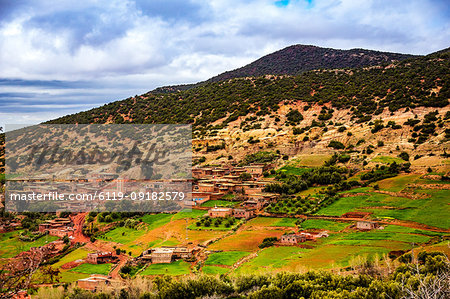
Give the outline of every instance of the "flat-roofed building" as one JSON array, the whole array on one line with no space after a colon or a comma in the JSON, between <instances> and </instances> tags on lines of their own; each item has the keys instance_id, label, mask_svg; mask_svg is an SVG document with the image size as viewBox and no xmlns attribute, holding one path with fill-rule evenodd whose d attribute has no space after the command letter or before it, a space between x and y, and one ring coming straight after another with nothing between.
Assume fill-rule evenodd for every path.
<instances>
[{"instance_id":1,"label":"flat-roofed building","mask_svg":"<svg viewBox=\"0 0 450 299\"><path fill-rule=\"evenodd\" d=\"M208 216L212 218L233 216L232 215L233 213L233 209L231 208L219 208L215 207L208 210Z\"/></svg>"},{"instance_id":2,"label":"flat-roofed building","mask_svg":"<svg viewBox=\"0 0 450 299\"><path fill-rule=\"evenodd\" d=\"M291 234L285 234L287 235L282 235L280 239L281 243L287 245L295 245L299 243L304 242L307 240L305 235Z\"/></svg>"},{"instance_id":3,"label":"flat-roofed building","mask_svg":"<svg viewBox=\"0 0 450 299\"><path fill-rule=\"evenodd\" d=\"M77 280L77 285L78 287L86 290L95 291L100 289L104 287L105 286L109 286L111 283L110 279L106 276L96 274L86 278Z\"/></svg>"},{"instance_id":4,"label":"flat-roofed building","mask_svg":"<svg viewBox=\"0 0 450 299\"><path fill-rule=\"evenodd\" d=\"M174 253L174 249L172 248L156 248L151 250L151 259L152 263L171 263L173 258Z\"/></svg>"},{"instance_id":5,"label":"flat-roofed building","mask_svg":"<svg viewBox=\"0 0 450 299\"><path fill-rule=\"evenodd\" d=\"M370 230L375 229L379 227L379 224L375 222L371 221L358 221L356 224L357 229L362 230Z\"/></svg>"},{"instance_id":6,"label":"flat-roofed building","mask_svg":"<svg viewBox=\"0 0 450 299\"><path fill-rule=\"evenodd\" d=\"M236 208L237 209L233 209L233 217L238 218L243 218L247 219L251 218L255 216L254 210L250 209Z\"/></svg>"}]
</instances>

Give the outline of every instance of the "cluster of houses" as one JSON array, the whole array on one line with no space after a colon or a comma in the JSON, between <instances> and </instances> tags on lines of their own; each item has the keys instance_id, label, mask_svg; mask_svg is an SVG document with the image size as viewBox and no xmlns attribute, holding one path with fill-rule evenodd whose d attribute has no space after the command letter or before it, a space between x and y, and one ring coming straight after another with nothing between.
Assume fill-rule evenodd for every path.
<instances>
[{"instance_id":1,"label":"cluster of houses","mask_svg":"<svg viewBox=\"0 0 450 299\"><path fill-rule=\"evenodd\" d=\"M0 224L0 233L4 233L18 229L20 226L21 228L21 223L16 221L6 220L5 222L1 223Z\"/></svg>"},{"instance_id":2,"label":"cluster of houses","mask_svg":"<svg viewBox=\"0 0 450 299\"><path fill-rule=\"evenodd\" d=\"M57 219L48 220L43 223L39 224L39 232L43 233L47 233L50 235L59 237L63 237L67 235L68 237L72 237L74 233L74 230L72 221L68 218L55 218Z\"/></svg>"},{"instance_id":3,"label":"cluster of houses","mask_svg":"<svg viewBox=\"0 0 450 299\"><path fill-rule=\"evenodd\" d=\"M232 216L238 218L250 218L254 216L256 212L278 197L275 194L264 192L264 188L271 181L263 178L264 172L268 171L272 166L268 164L252 164L247 166L239 167L227 166L229 167L200 167L192 169L192 175L194 179L192 197L193 198L192 205L196 207L209 200L216 200L221 198L227 194L234 194L244 201L239 208L213 208L209 209L208 214L212 218ZM243 182L241 175L243 173L249 174L251 178Z\"/></svg>"}]
</instances>

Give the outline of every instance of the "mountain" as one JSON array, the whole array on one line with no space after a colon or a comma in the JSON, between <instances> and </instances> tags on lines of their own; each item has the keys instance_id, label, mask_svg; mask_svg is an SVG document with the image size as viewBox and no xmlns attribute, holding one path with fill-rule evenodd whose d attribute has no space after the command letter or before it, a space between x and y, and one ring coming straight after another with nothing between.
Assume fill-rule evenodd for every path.
<instances>
[{"instance_id":1,"label":"mountain","mask_svg":"<svg viewBox=\"0 0 450 299\"><path fill-rule=\"evenodd\" d=\"M309 70L324 69L347 68L354 68L370 66L402 60L413 57L414 55L385 52L361 49L341 50L329 48L325 48L309 45L293 45L265 56L243 67L231 71L225 72L208 80L214 82L221 81L233 78L262 76L267 74L276 75L297 75Z\"/></svg>"},{"instance_id":2,"label":"mountain","mask_svg":"<svg viewBox=\"0 0 450 299\"><path fill-rule=\"evenodd\" d=\"M311 71L295 76L282 76L239 78L224 82L209 82L177 93L159 94L148 93L108 104L98 108L53 120L49 123L191 123L196 127L203 127L220 120L223 125L254 112L257 116L276 115L282 102L297 101L322 105L326 103L337 109L353 109L349 114L362 121L367 121L387 108L392 112L402 108L427 107L443 107L447 105L450 94L448 81L450 65L449 52L441 52L426 56L395 62L388 65L354 69L328 70Z\"/></svg>"},{"instance_id":3,"label":"mountain","mask_svg":"<svg viewBox=\"0 0 450 299\"><path fill-rule=\"evenodd\" d=\"M395 61L399 61L418 56L405 54L375 51L371 50L359 49L342 50L329 48L325 48L309 45L293 45L262 57L254 62L240 68L222 73L207 80L196 84L191 84L167 86L157 88L151 91L156 94L176 92L186 90L210 82L216 82L234 78L253 77L268 75L298 75L309 70L364 67L378 65L388 63Z\"/></svg>"}]
</instances>

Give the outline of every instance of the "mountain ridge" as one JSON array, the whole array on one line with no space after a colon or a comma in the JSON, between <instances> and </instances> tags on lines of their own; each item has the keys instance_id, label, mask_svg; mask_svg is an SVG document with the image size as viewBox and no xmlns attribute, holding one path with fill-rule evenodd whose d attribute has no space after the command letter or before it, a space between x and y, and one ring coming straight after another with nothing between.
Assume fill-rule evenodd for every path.
<instances>
[{"instance_id":1,"label":"mountain ridge","mask_svg":"<svg viewBox=\"0 0 450 299\"><path fill-rule=\"evenodd\" d=\"M246 65L233 70L227 71L200 82L191 84L170 85L159 87L151 91L153 93L168 93L181 91L196 87L208 83L222 81L235 78L248 77L254 77L266 75L298 75L304 72L317 69L351 68L372 66L422 56L417 55L387 52L357 48L346 50L320 47L312 45L305 45L297 44L289 46L266 55Z\"/></svg>"}]
</instances>

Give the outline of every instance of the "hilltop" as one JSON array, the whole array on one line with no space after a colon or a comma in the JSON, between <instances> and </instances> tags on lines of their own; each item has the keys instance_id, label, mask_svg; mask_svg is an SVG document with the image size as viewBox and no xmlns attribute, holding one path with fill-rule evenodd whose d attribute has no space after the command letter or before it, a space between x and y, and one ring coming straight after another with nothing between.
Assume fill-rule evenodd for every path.
<instances>
[{"instance_id":1,"label":"hilltop","mask_svg":"<svg viewBox=\"0 0 450 299\"><path fill-rule=\"evenodd\" d=\"M307 71L321 69L354 68L378 65L404 60L409 58L418 57L414 55L359 49L342 50L338 49L326 48L310 45L304 45L296 44L266 55L249 64L234 70L224 72L205 81L194 84L175 85L159 87L150 92L157 94L182 91L212 82L217 82L235 78L255 77L267 75L298 75Z\"/></svg>"},{"instance_id":2,"label":"hilltop","mask_svg":"<svg viewBox=\"0 0 450 299\"><path fill-rule=\"evenodd\" d=\"M307 71L321 69L351 68L355 68L378 65L403 60L417 56L406 54L384 52L362 49L357 49L343 50L328 48L324 48L311 45L293 45L267 55L247 65L237 69L220 74L208 80L210 82L216 82L234 78L263 76L268 74L275 75L297 75Z\"/></svg>"}]
</instances>

